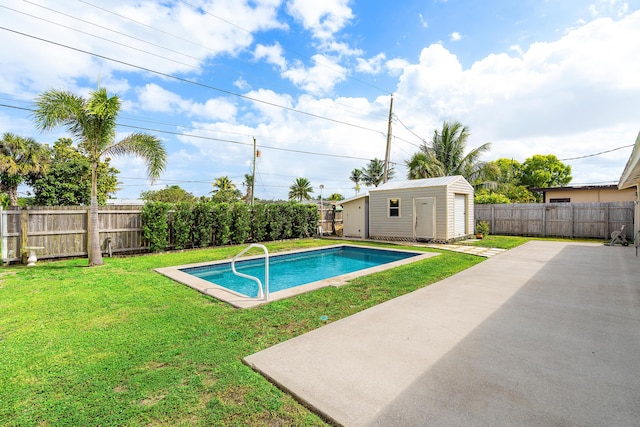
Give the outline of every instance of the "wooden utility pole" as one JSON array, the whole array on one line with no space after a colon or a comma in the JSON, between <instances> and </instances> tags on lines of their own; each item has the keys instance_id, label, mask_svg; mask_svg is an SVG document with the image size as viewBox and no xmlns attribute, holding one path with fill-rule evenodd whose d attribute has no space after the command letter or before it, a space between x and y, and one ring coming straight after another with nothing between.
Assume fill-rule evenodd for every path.
<instances>
[{"instance_id":1,"label":"wooden utility pole","mask_svg":"<svg viewBox=\"0 0 640 427\"><path fill-rule=\"evenodd\" d=\"M386 148L384 167L383 179L383 183L386 183L388 180L388 176L390 152L392 124L393 104L393 93L391 96L388 123L387 141Z\"/></svg>"},{"instance_id":2,"label":"wooden utility pole","mask_svg":"<svg viewBox=\"0 0 640 427\"><path fill-rule=\"evenodd\" d=\"M256 144L256 139L257 138L253 137L253 169L252 173L251 192L251 206L253 206L255 197L254 196L255 183L256 167L256 159L257 155Z\"/></svg>"}]
</instances>

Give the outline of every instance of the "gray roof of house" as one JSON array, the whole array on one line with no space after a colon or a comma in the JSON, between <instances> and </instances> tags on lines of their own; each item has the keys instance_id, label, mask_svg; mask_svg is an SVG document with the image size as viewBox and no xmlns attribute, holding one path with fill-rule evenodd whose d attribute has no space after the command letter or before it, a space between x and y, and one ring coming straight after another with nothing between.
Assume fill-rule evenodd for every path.
<instances>
[{"instance_id":1,"label":"gray roof of house","mask_svg":"<svg viewBox=\"0 0 640 427\"><path fill-rule=\"evenodd\" d=\"M447 186L461 179L465 179L460 175L456 175L454 176L448 176L442 177L421 179L401 181L391 181L369 190L371 192L375 191L390 190L426 187Z\"/></svg>"}]
</instances>

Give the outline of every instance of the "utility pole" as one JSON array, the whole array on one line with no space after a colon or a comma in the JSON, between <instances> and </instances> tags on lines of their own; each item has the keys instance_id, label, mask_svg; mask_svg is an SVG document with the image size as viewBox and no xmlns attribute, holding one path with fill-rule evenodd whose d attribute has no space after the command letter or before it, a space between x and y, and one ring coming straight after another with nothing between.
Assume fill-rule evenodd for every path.
<instances>
[{"instance_id":1,"label":"utility pole","mask_svg":"<svg viewBox=\"0 0 640 427\"><path fill-rule=\"evenodd\" d=\"M252 173L251 190L251 206L253 206L255 197L254 196L255 183L256 167L256 159L257 155L256 144L256 139L257 138L253 137L253 169Z\"/></svg>"},{"instance_id":2,"label":"utility pole","mask_svg":"<svg viewBox=\"0 0 640 427\"><path fill-rule=\"evenodd\" d=\"M383 179L383 183L386 183L388 180L389 160L390 156L391 136L392 119L393 109L393 94L391 94L390 103L389 116L388 121L388 125L387 140L385 157L384 168Z\"/></svg>"}]
</instances>

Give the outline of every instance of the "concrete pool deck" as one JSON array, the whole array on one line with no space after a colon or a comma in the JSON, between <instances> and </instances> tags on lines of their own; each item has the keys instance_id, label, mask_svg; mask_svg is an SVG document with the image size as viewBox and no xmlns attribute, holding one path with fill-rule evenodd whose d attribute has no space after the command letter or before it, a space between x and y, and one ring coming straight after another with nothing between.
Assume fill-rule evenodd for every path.
<instances>
[{"instance_id":1,"label":"concrete pool deck","mask_svg":"<svg viewBox=\"0 0 640 427\"><path fill-rule=\"evenodd\" d=\"M440 254L432 252L423 252L392 248L380 248L362 245L337 244L322 247L283 252L277 252L269 255L273 257L290 254L312 252L321 249L327 249L345 246L359 248L368 248L400 252L418 253L419 255L403 259L341 275L270 293L268 301L249 297L182 271L183 269L229 263L231 259L177 266L158 268L155 271L205 294L227 303L237 308L252 308L264 304L330 286L339 287L358 277L372 274L392 268L430 258ZM263 254L238 258L238 261L263 258ZM269 280L278 280L273 277Z\"/></svg>"},{"instance_id":2,"label":"concrete pool deck","mask_svg":"<svg viewBox=\"0 0 640 427\"><path fill-rule=\"evenodd\" d=\"M335 424L353 426L489 425L495 426L528 425L638 425L640 418L640 260L633 247L611 247L592 244L533 241L493 257L471 268L437 283L333 323L245 358L245 362Z\"/></svg>"}]
</instances>

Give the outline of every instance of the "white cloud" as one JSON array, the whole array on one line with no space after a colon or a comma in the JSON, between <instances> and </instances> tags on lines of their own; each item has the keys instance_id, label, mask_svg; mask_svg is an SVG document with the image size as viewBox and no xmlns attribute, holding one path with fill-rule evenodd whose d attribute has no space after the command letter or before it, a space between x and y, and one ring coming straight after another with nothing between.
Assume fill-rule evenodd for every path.
<instances>
[{"instance_id":1,"label":"white cloud","mask_svg":"<svg viewBox=\"0 0 640 427\"><path fill-rule=\"evenodd\" d=\"M212 120L229 120L233 119L236 113L236 107L231 103L223 99L210 99L203 103L198 103L191 100L184 99L176 93L166 90L156 84L150 83L136 90L140 107L146 111L150 111L168 113L185 113L189 116L202 117Z\"/></svg>"},{"instance_id":2,"label":"white cloud","mask_svg":"<svg viewBox=\"0 0 640 427\"><path fill-rule=\"evenodd\" d=\"M269 63L276 65L281 69L279 70L284 70L287 68L287 64L286 60L283 55L283 50L281 45L277 42L270 46L267 46L260 44L257 45L254 51L254 57L256 60L265 59Z\"/></svg>"},{"instance_id":3,"label":"white cloud","mask_svg":"<svg viewBox=\"0 0 640 427\"><path fill-rule=\"evenodd\" d=\"M234 86L242 90L247 90L251 87L249 83L245 80L242 78L237 78L233 83Z\"/></svg>"},{"instance_id":4,"label":"white cloud","mask_svg":"<svg viewBox=\"0 0 640 427\"><path fill-rule=\"evenodd\" d=\"M41 39L32 38L9 31L0 31L0 44L3 48L2 90L6 93L38 92L53 86L76 89L80 80L97 81L98 76L106 81L116 71L138 71L125 64L132 64L166 73L199 73L205 61L220 55L235 54L249 47L253 40L252 31L287 27L276 19L281 0L217 2L206 1L199 6L205 11L215 11L215 16L197 11L182 3L161 3L145 0L134 4L127 0L114 0L102 9L90 5L46 0L38 1L45 8L16 0L7 0L7 6L18 11L4 10L0 15L0 25ZM48 40L120 61L99 60L88 54L47 43L41 40ZM25 14L37 16L64 26L39 20ZM236 27L217 18L234 22ZM58 14L50 10L61 12L69 16ZM70 28L84 31L79 33Z\"/></svg>"},{"instance_id":5,"label":"white cloud","mask_svg":"<svg viewBox=\"0 0 640 427\"><path fill-rule=\"evenodd\" d=\"M354 16L350 7L348 6L349 0L325 0L321 1L313 0L290 0L287 4L287 9L289 13L307 29L311 31L314 37L318 39L327 39L331 38L347 24Z\"/></svg>"},{"instance_id":6,"label":"white cloud","mask_svg":"<svg viewBox=\"0 0 640 427\"><path fill-rule=\"evenodd\" d=\"M382 71L384 62L387 56L383 53L380 53L368 59L357 58L357 63L356 70L363 73L370 74L377 74Z\"/></svg>"},{"instance_id":7,"label":"white cloud","mask_svg":"<svg viewBox=\"0 0 640 427\"><path fill-rule=\"evenodd\" d=\"M418 13L419 19L423 28L428 28L428 23L424 18L422 14L423 13Z\"/></svg>"},{"instance_id":8,"label":"white cloud","mask_svg":"<svg viewBox=\"0 0 640 427\"><path fill-rule=\"evenodd\" d=\"M385 66L390 74L394 76L399 76L406 67L410 65L410 63L404 59L398 58L394 58L386 62Z\"/></svg>"},{"instance_id":9,"label":"white cloud","mask_svg":"<svg viewBox=\"0 0 640 427\"><path fill-rule=\"evenodd\" d=\"M492 54L464 69L454 54L437 44L423 49L419 63L406 66L397 90L398 96L412 106L422 106L419 113L437 123L443 120L459 120L470 126L474 145L493 140L490 158L505 156L521 160L535 153L553 153L563 158L596 152L632 143L638 131L637 116L640 105L640 45L628 41L640 39L640 10L618 21L602 18L572 30L555 42L535 43L515 57L507 54ZM577 182L601 181L604 174L616 180L625 162L619 159L618 165L601 172L582 168L580 163L574 163L574 177ZM420 120L412 118L417 113L415 108L404 108L399 102L397 114L405 121L419 126ZM423 136L433 131L425 127L416 127Z\"/></svg>"},{"instance_id":10,"label":"white cloud","mask_svg":"<svg viewBox=\"0 0 640 427\"><path fill-rule=\"evenodd\" d=\"M335 59L324 55L316 54L312 58L315 64L311 67L306 67L300 62L298 62L286 71L282 73L283 77L288 78L297 86L309 93L319 95L331 91L336 84L346 79L346 69L337 63Z\"/></svg>"},{"instance_id":11,"label":"white cloud","mask_svg":"<svg viewBox=\"0 0 640 427\"><path fill-rule=\"evenodd\" d=\"M458 32L454 32L450 34L450 41L458 41L462 39L462 35Z\"/></svg>"}]
</instances>

